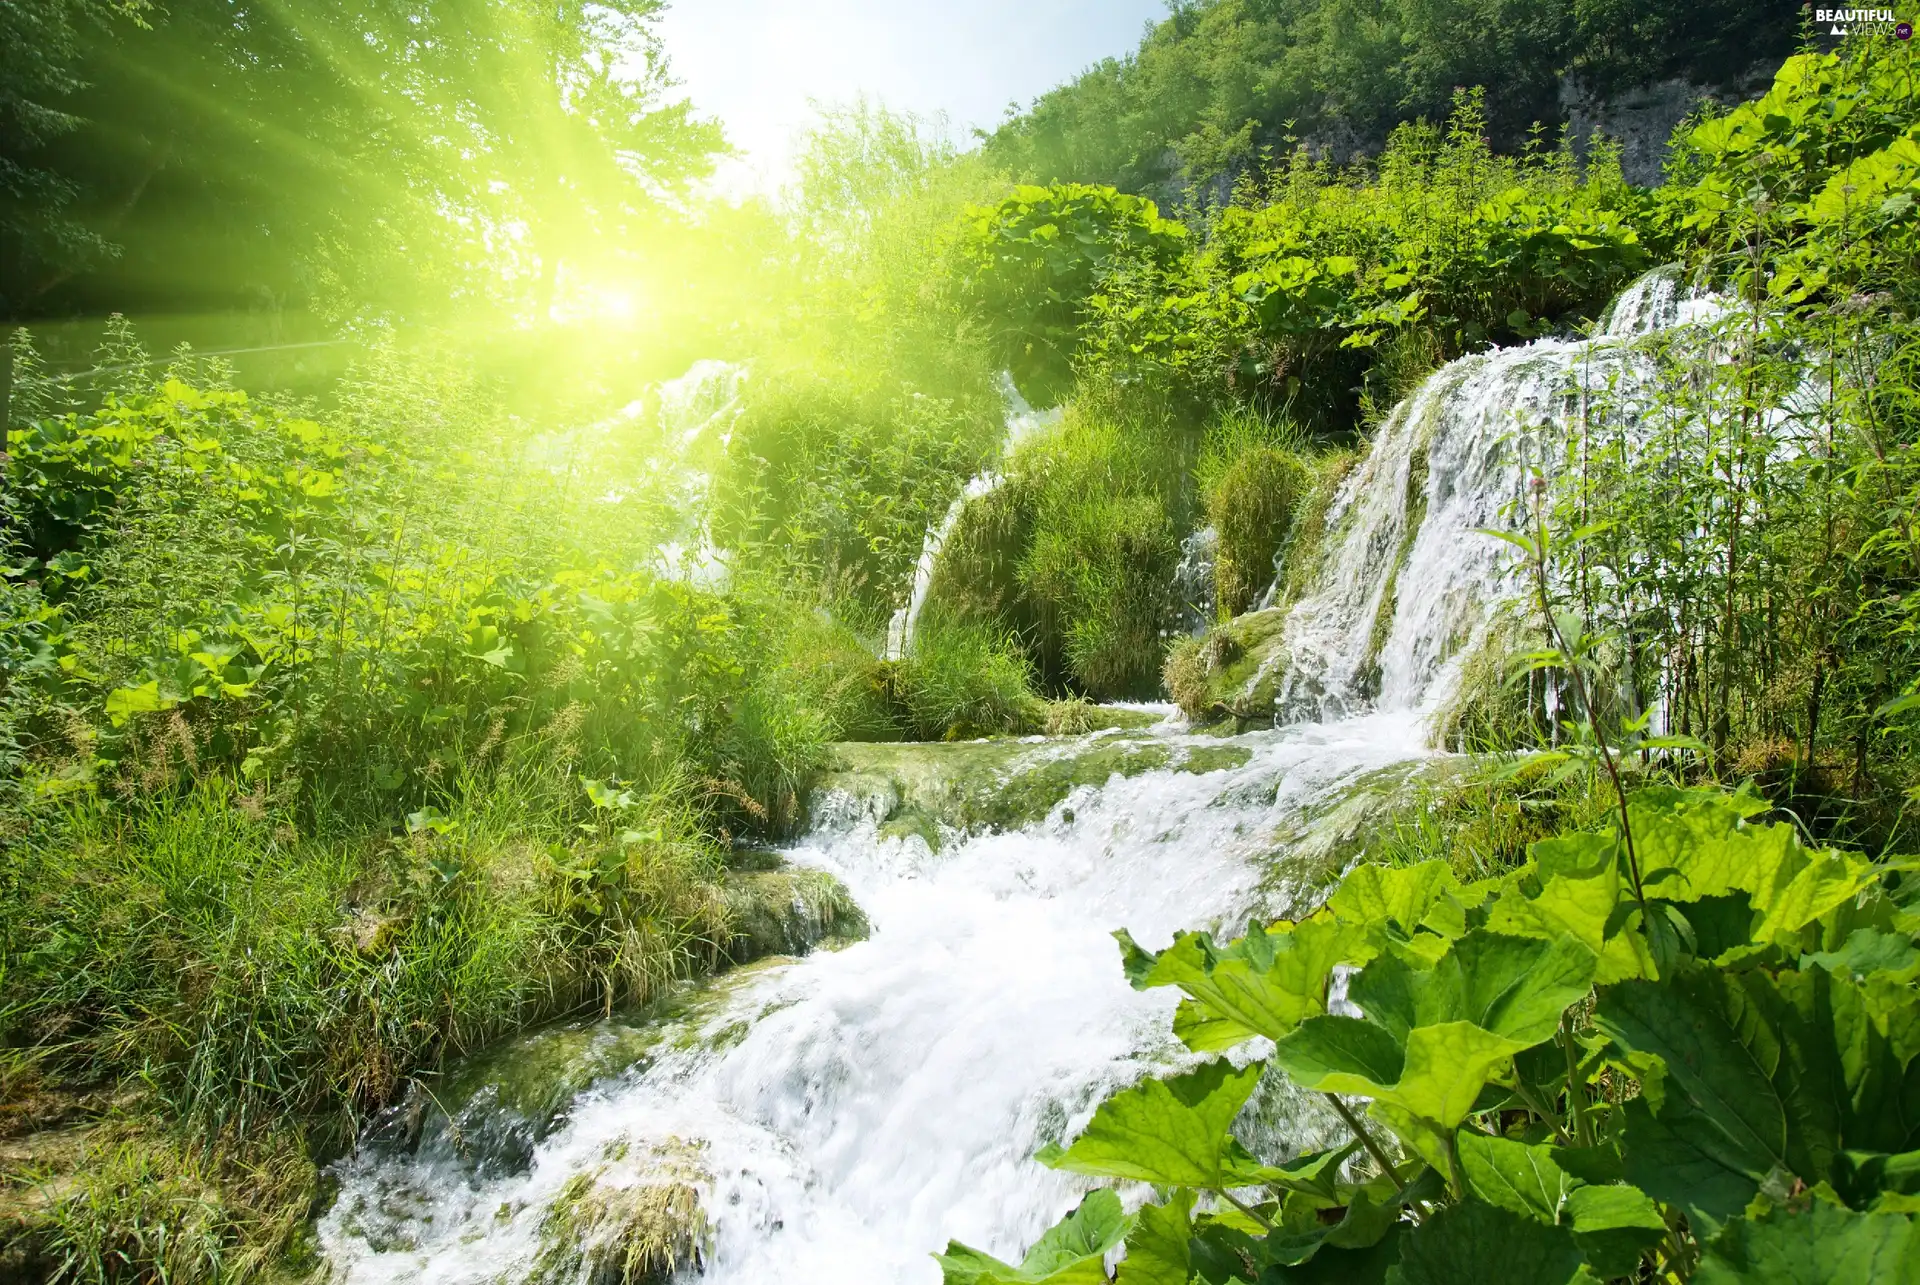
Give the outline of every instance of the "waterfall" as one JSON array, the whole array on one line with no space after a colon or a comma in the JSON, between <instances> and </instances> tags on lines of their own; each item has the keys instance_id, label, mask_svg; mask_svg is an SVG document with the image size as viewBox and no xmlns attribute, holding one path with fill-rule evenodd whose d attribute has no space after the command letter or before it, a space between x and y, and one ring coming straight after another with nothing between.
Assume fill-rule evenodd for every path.
<instances>
[{"instance_id":1,"label":"waterfall","mask_svg":"<svg viewBox=\"0 0 1920 1285\"><path fill-rule=\"evenodd\" d=\"M931 586L941 551L967 505L999 488L1004 477L992 467L969 480L947 509L941 521L927 532L917 566L908 605L895 611L890 622L886 655L889 660L901 660L910 650ZM997 379L1005 410L1005 434L997 462L1004 462L1021 442L1036 433L1059 422L1064 412L1059 407L1037 412L1019 392L1009 372L1002 372Z\"/></svg>"},{"instance_id":2,"label":"waterfall","mask_svg":"<svg viewBox=\"0 0 1920 1285\"><path fill-rule=\"evenodd\" d=\"M1175 569L1173 589L1182 627L1188 635L1201 635L1214 623L1216 608L1214 573L1219 541L1217 529L1209 525L1192 533L1182 541L1180 560Z\"/></svg>"},{"instance_id":3,"label":"waterfall","mask_svg":"<svg viewBox=\"0 0 1920 1285\"><path fill-rule=\"evenodd\" d=\"M700 360L683 375L660 384L658 420L663 448L650 463L655 474L666 479L665 490L674 496L678 512L697 516L697 525L681 539L665 541L655 553L656 570L661 575L715 591L724 591L730 575L724 556L711 539L706 503L712 476L693 460L701 446L724 451L730 440L732 425L743 409L742 392L749 373L744 365L714 360Z\"/></svg>"},{"instance_id":4,"label":"waterfall","mask_svg":"<svg viewBox=\"0 0 1920 1285\"><path fill-rule=\"evenodd\" d=\"M1280 697L1288 724L1228 740L1183 734L1171 721L1142 736L1172 764L1070 792L1040 822L1000 834L947 834L936 852L922 837L881 833L899 794L818 799L816 828L785 855L841 877L874 924L871 939L716 983L708 1004L657 1032L644 1059L577 1096L563 1122L504 1173L451 1145L406 1149L370 1144L334 1168L341 1194L318 1228L336 1283L587 1281L542 1267L542 1226L570 1235L560 1211L583 1190L643 1185L663 1154L680 1154L714 1232L700 1280L718 1285L934 1284L940 1275L928 1255L954 1237L1011 1260L1074 1204L1086 1184L1031 1161L1038 1146L1072 1136L1113 1089L1191 1060L1168 1033L1175 995L1129 988L1108 932L1123 925L1152 948L1187 926L1234 932L1250 917L1300 910L1334 873L1319 829L1429 756L1424 714L1451 691L1458 665L1508 587L1497 541L1478 535L1522 491L1526 451L1546 452L1568 420L1568 382L1636 368L1632 339L1685 318L1693 305L1659 274L1626 292L1602 334L1468 357L1437 372L1392 415L1336 499L1316 583L1285 620L1290 666ZM1262 1088L1262 1142L1278 1155L1324 1143L1338 1128L1277 1081ZM967 498L994 485L984 473L932 534L896 638L908 648L938 547ZM1034 754L1083 755L1115 743L1096 735L1032 748ZM1043 420L1009 396L1009 440ZM940 755L997 748L938 746Z\"/></svg>"},{"instance_id":5,"label":"waterfall","mask_svg":"<svg viewBox=\"0 0 1920 1285\"><path fill-rule=\"evenodd\" d=\"M1482 532L1509 527L1532 467L1551 471L1590 399L1603 395L1622 403L1652 371L1640 341L1660 331L1707 321L1722 305L1718 297L1683 291L1669 270L1656 270L1624 291L1595 335L1588 339L1549 339L1456 360L1428 378L1382 425L1363 461L1344 482L1327 515L1331 536L1312 590L1290 609L1285 632L1286 677L1276 699L1281 721L1340 718L1371 708L1432 712L1452 694L1462 664L1492 623L1493 607L1516 596L1507 547Z\"/></svg>"}]
</instances>

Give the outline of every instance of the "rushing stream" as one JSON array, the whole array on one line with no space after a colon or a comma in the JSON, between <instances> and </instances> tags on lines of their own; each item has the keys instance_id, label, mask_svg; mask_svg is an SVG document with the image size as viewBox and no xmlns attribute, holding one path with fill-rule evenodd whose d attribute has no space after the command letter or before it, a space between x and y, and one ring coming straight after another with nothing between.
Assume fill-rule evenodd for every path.
<instances>
[{"instance_id":1,"label":"rushing stream","mask_svg":"<svg viewBox=\"0 0 1920 1285\"><path fill-rule=\"evenodd\" d=\"M319 1229L337 1281L516 1282L541 1278L541 1224L584 1174L611 1190L646 1182L664 1154L679 1156L713 1228L702 1279L744 1285L938 1281L929 1253L953 1237L1010 1259L1076 1201L1081 1185L1029 1159L1042 1143L1072 1135L1107 1092L1183 1056L1167 1033L1174 995L1128 988L1110 931L1124 925L1149 946L1188 926L1234 927L1312 895L1330 872L1303 859L1303 820L1334 810L1353 787L1428 756L1426 717L1450 693L1459 659L1507 592L1495 541L1471 532L1496 523L1523 483L1514 411L1551 430L1565 418L1568 379L1597 365L1633 363L1622 341L1687 319L1670 279L1649 276L1621 299L1608 332L1595 342L1549 341L1455 363L1434 375L1389 421L1338 499L1320 580L1287 618L1281 727L1226 740L1188 736L1169 720L1150 734L1176 756L1227 745L1246 752L1213 771L1156 770L1070 793L1039 822L1001 834L951 835L936 854L919 836L883 837L886 800L844 792L815 799L815 828L785 855L839 876L872 920L870 939L742 975L682 1016L649 1057L579 1094L561 1123L516 1164L487 1167L445 1140L411 1150L370 1144L337 1168L342 1193ZM1328 1122L1277 1089L1265 1095L1267 1141L1291 1149L1323 1140ZM1035 752L1084 753L1092 737Z\"/></svg>"}]
</instances>

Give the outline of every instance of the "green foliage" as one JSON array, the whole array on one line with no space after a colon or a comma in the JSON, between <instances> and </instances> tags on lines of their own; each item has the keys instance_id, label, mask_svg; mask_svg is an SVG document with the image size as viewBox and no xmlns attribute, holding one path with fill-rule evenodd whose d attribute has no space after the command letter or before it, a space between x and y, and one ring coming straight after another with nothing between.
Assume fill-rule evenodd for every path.
<instances>
[{"instance_id":1,"label":"green foliage","mask_svg":"<svg viewBox=\"0 0 1920 1285\"><path fill-rule=\"evenodd\" d=\"M1572 608L1628 707L1619 717L1660 706L1670 730L1706 742L1723 774L1753 777L1790 796L1812 822L1878 845L1893 836L1891 798L1911 782L1912 728L1896 715L1917 680L1911 623L1916 567L1907 516L1919 477L1912 384L1920 243L1910 197L1920 182L1909 49L1888 36L1864 34L1835 53L1793 58L1763 100L1701 123L1682 139L1679 181L1660 191L1660 210L1687 255L1690 274L1725 291L1725 308L1712 320L1649 345L1653 378L1640 388L1591 384L1564 455L1536 463L1557 476L1544 518L1557 534L1549 558L1554 609Z\"/></svg>"},{"instance_id":2,"label":"green foliage","mask_svg":"<svg viewBox=\"0 0 1920 1285\"><path fill-rule=\"evenodd\" d=\"M1079 203L1093 201L1093 188L1025 189L975 227L974 302L990 324L1015 337L1002 350L1023 379L1040 379L1018 363L1047 358L1046 388L1057 388L1071 358L1092 374L1189 408L1253 401L1324 435L1356 429L1364 408L1407 392L1409 355L1445 356L1534 337L1596 315L1616 290L1649 263L1641 235L1645 203L1621 180L1616 151L1597 143L1581 165L1568 149L1499 157L1489 147L1481 96L1461 92L1444 131L1420 122L1396 129L1377 167L1335 168L1298 150L1283 164L1235 183L1230 200L1208 214L1199 243L1189 247L1144 203L1129 207L1160 245L1138 246L1107 231ZM998 265L983 279L979 259ZM1076 235L1070 213L1089 226Z\"/></svg>"},{"instance_id":3,"label":"green foliage","mask_svg":"<svg viewBox=\"0 0 1920 1285\"><path fill-rule=\"evenodd\" d=\"M671 100L653 0L486 5L444 0L284 11L188 0L162 6L127 0L36 0L8 6L0 31L0 100L10 105L0 168L7 176L0 248L0 313L16 317L61 306L103 311L141 301L156 311L322 307L338 318L491 306L542 317L573 288L660 270L633 235L678 222L661 196L706 173L722 142L718 127Z\"/></svg>"},{"instance_id":4,"label":"green foliage","mask_svg":"<svg viewBox=\"0 0 1920 1285\"><path fill-rule=\"evenodd\" d=\"M904 384L890 389L873 384L870 374L797 372L753 381L715 483L716 537L762 561L777 561L821 588L822 596L860 624L884 622L893 604L907 596L926 532L942 517L951 496L992 458L1004 433L999 397L983 383L957 398L935 397Z\"/></svg>"},{"instance_id":5,"label":"green foliage","mask_svg":"<svg viewBox=\"0 0 1920 1285\"><path fill-rule=\"evenodd\" d=\"M1680 7L1639 0L1590 5L1564 0L1521 6L1490 0L1427 0L1360 10L1334 1L1282 4L1267 0L1206 0L1177 8L1148 32L1136 53L1096 64L1072 82L1043 95L989 136L987 152L1023 180L1101 182L1168 200L1236 173L1303 137L1340 156L1377 152L1398 123L1443 115L1457 86L1485 85L1495 140L1504 150L1520 150L1534 122L1564 123L1563 77L1611 98L1676 76L1714 87L1731 83L1792 53L1798 34L1798 12L1789 8L1762 11L1726 0Z\"/></svg>"},{"instance_id":6,"label":"green foliage","mask_svg":"<svg viewBox=\"0 0 1920 1285\"><path fill-rule=\"evenodd\" d=\"M1187 229L1161 217L1153 203L1106 188L1057 183L1049 188L1019 187L996 206L970 210L971 229L961 248L960 269L965 288L994 322L994 350L1026 395L1043 404L1054 401L1070 381L1083 313L1091 297L1109 275L1124 268L1152 273L1170 273L1190 251Z\"/></svg>"},{"instance_id":7,"label":"green foliage","mask_svg":"<svg viewBox=\"0 0 1920 1285\"><path fill-rule=\"evenodd\" d=\"M1302 461L1300 435L1252 415L1225 416L1209 430L1194 472L1206 518L1219 537L1214 562L1216 608L1224 619L1247 611L1278 574L1277 559L1284 553L1297 512L1315 480L1310 465Z\"/></svg>"},{"instance_id":8,"label":"green foliage","mask_svg":"<svg viewBox=\"0 0 1920 1285\"><path fill-rule=\"evenodd\" d=\"M1179 558L1179 532L1190 519L1191 436L1172 413L1111 386L1083 385L1059 425L1021 444L1007 464L1004 484L966 507L941 554L928 605L929 618L984 623L1020 634L1044 686L1069 685L1095 699L1147 695L1156 690L1163 635L1176 619L1171 579Z\"/></svg>"},{"instance_id":9,"label":"green foliage","mask_svg":"<svg viewBox=\"0 0 1920 1285\"><path fill-rule=\"evenodd\" d=\"M593 547L547 519L544 533L514 540L532 510L481 517L473 493L431 512L424 488L441 488L459 446L418 436L429 427L361 418L356 432L255 404L240 393L169 383L91 415L42 420L17 436L9 468L20 537L63 613L76 621L40 673L39 737L66 736L73 779L147 791L215 766L284 785L314 773L333 782L333 803L399 811L418 805L448 762L526 734L559 730L590 774L639 776L686 755L716 782L715 816L777 826L794 814L793 779L811 751L770 723L796 715L745 663L774 628L754 607L648 574L568 561ZM93 729L79 740L61 726L64 709L77 709ZM785 763L770 775L753 766L765 754Z\"/></svg>"}]
</instances>

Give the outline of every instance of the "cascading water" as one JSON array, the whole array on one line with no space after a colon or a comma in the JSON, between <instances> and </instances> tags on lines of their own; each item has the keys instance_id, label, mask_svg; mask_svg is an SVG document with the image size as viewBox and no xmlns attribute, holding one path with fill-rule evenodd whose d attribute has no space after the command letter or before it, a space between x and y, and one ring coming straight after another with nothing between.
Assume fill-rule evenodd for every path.
<instances>
[{"instance_id":1,"label":"cascading water","mask_svg":"<svg viewBox=\"0 0 1920 1285\"><path fill-rule=\"evenodd\" d=\"M704 359L694 364L684 375L661 384L658 393L662 451L653 461L654 472L676 496L679 512L699 515L697 526L680 539L663 543L656 554L657 568L663 575L715 590L723 589L729 577L725 559L714 545L706 525L706 500L712 477L694 459L704 445L711 450L725 450L742 405L741 395L748 373L743 365Z\"/></svg>"},{"instance_id":2,"label":"cascading water","mask_svg":"<svg viewBox=\"0 0 1920 1285\"><path fill-rule=\"evenodd\" d=\"M1455 672L1492 620L1491 606L1514 596L1506 547L1483 532L1508 527L1531 468L1553 469L1585 400L1605 392L1617 402L1631 401L1635 384L1651 374L1651 363L1636 341L1662 330L1704 322L1722 306L1715 296L1686 293L1667 270L1650 273L1621 294L1601 331L1589 340L1552 339L1456 360L1431 376L1382 425L1362 463L1344 483L1326 518L1333 537L1312 589L1288 614L1283 652L1288 669L1276 700L1281 721L1340 718L1369 708L1433 710L1453 692Z\"/></svg>"},{"instance_id":3,"label":"cascading water","mask_svg":"<svg viewBox=\"0 0 1920 1285\"><path fill-rule=\"evenodd\" d=\"M967 505L999 488L1004 477L991 468L970 479L939 522L925 535L908 605L895 611L890 623L886 657L891 660L902 659L910 650L931 586L939 555ZM998 385L1006 408L1005 419L1006 432L998 458L1004 461L1020 443L1037 432L1059 422L1062 412L1059 407L1037 412L1018 391L1009 372L1001 372Z\"/></svg>"},{"instance_id":4,"label":"cascading water","mask_svg":"<svg viewBox=\"0 0 1920 1285\"><path fill-rule=\"evenodd\" d=\"M1216 604L1214 575L1219 543L1218 531L1210 525L1193 532L1181 542L1181 557L1174 574L1174 595L1179 607L1181 625L1189 635L1201 635L1214 623Z\"/></svg>"},{"instance_id":5,"label":"cascading water","mask_svg":"<svg viewBox=\"0 0 1920 1285\"><path fill-rule=\"evenodd\" d=\"M870 940L749 975L726 987L707 1011L662 1034L652 1062L594 1086L515 1172L495 1173L446 1145L407 1153L370 1146L337 1168L342 1192L319 1230L338 1282L513 1282L543 1279L542 1225L587 1182L617 1189L644 1182L663 1154L685 1156L714 1233L702 1280L730 1283L937 1282L929 1254L953 1237L1010 1259L1073 1204L1082 1185L1029 1159L1038 1146L1076 1132L1105 1093L1185 1056L1168 1034L1173 995L1129 989L1108 931L1124 925L1151 946L1186 926L1225 928L1293 907L1331 873L1299 841L1302 817L1336 808L1357 786L1429 755L1423 714L1451 691L1456 658L1503 590L1496 542L1470 533L1495 523L1522 483L1515 410L1550 426L1566 417L1559 392L1584 365L1628 360L1622 342L1678 310L1645 298L1623 298L1612 332L1593 343L1549 342L1452 363L1397 411L1342 494L1317 586L1287 618L1293 673L1282 698L1304 720L1230 741L1239 762L1210 771L1177 770L1179 757L1221 752L1222 741L1154 729L1171 765L1104 787L1079 787L1037 823L1004 834L950 835L936 854L920 837L882 837L889 799L843 793L815 800L816 828L787 855L840 876L874 923ZM1328 1123L1275 1088L1266 1141L1277 1151L1317 1145L1332 1135ZM1033 751L1066 756L1099 750L1098 734Z\"/></svg>"}]
</instances>

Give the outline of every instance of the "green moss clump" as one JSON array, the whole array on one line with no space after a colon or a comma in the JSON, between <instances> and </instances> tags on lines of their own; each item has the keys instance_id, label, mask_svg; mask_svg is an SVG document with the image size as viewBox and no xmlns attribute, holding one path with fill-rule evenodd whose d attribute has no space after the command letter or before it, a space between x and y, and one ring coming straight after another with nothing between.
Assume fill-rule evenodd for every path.
<instances>
[{"instance_id":1,"label":"green moss clump","mask_svg":"<svg viewBox=\"0 0 1920 1285\"><path fill-rule=\"evenodd\" d=\"M1205 638L1185 640L1169 653L1163 678L1188 719L1197 724L1209 724L1230 718L1238 731L1271 720L1278 684L1285 671L1284 627L1287 611L1273 608L1239 617L1216 626Z\"/></svg>"},{"instance_id":2,"label":"green moss clump","mask_svg":"<svg viewBox=\"0 0 1920 1285\"><path fill-rule=\"evenodd\" d=\"M608 1162L568 1180L549 1207L540 1226L540 1251L530 1280L541 1285L558 1285L583 1279L613 1285L665 1285L686 1267L700 1268L711 1248L713 1230L699 1195L711 1179L704 1162L703 1145L674 1138L652 1146L643 1156L633 1157L624 1141L613 1146ZM639 1175L610 1181L615 1169L638 1165Z\"/></svg>"},{"instance_id":3,"label":"green moss clump","mask_svg":"<svg viewBox=\"0 0 1920 1285\"><path fill-rule=\"evenodd\" d=\"M1251 751L1242 746L1201 746L1188 749L1177 764L1177 770L1198 775L1241 767L1251 760Z\"/></svg>"},{"instance_id":4,"label":"green moss clump","mask_svg":"<svg viewBox=\"0 0 1920 1285\"><path fill-rule=\"evenodd\" d=\"M730 876L727 886L727 898L733 932L727 955L737 964L773 955L804 955L825 938L861 939L869 933L865 914L838 880L823 871L792 868Z\"/></svg>"}]
</instances>

